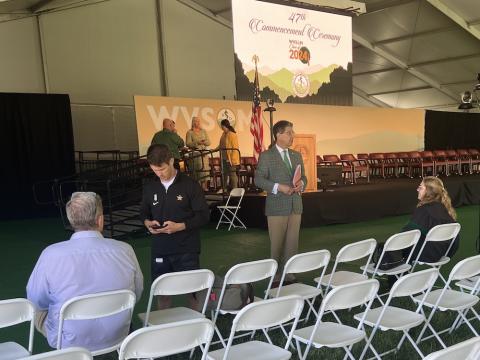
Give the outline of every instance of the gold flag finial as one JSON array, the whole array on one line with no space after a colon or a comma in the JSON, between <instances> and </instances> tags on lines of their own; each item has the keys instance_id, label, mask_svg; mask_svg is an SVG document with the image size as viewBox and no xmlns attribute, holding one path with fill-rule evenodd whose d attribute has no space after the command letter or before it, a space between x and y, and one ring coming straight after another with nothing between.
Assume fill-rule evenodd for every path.
<instances>
[{"instance_id":1,"label":"gold flag finial","mask_svg":"<svg viewBox=\"0 0 480 360\"><path fill-rule=\"evenodd\" d=\"M255 64L256 66L259 61L259 59L258 55L254 55L252 58L252 60Z\"/></svg>"}]
</instances>

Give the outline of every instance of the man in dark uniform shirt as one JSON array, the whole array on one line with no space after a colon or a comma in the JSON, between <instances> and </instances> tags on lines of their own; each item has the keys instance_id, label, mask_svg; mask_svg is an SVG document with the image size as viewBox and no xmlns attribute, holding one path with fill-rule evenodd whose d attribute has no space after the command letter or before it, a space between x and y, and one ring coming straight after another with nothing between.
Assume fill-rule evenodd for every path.
<instances>
[{"instance_id":1,"label":"man in dark uniform shirt","mask_svg":"<svg viewBox=\"0 0 480 360\"><path fill-rule=\"evenodd\" d=\"M152 170L157 177L154 181L146 183L144 187L141 210L141 219L145 226L152 235L152 253L151 274L152 282L159 276L166 273L173 272L199 269L200 239L200 227L208 223L209 219L209 209L200 185L192 179L174 168L174 159L168 147L162 144L152 144L147 151L147 160ZM162 296L159 300L159 308L169 308L171 301L170 297ZM196 308L195 299L191 295L190 300L190 307Z\"/></svg>"}]
</instances>

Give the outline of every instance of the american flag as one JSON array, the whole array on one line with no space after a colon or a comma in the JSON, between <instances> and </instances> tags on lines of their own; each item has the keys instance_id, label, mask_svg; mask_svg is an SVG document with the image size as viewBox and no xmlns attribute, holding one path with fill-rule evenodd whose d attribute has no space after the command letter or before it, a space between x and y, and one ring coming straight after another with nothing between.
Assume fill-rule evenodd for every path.
<instances>
[{"instance_id":1,"label":"american flag","mask_svg":"<svg viewBox=\"0 0 480 360\"><path fill-rule=\"evenodd\" d=\"M264 150L263 143L263 127L261 115L260 97L259 90L258 72L256 62L255 65L255 70L254 89L252 107L252 114L251 118L250 131L254 138L254 156L258 161L259 154Z\"/></svg>"}]
</instances>

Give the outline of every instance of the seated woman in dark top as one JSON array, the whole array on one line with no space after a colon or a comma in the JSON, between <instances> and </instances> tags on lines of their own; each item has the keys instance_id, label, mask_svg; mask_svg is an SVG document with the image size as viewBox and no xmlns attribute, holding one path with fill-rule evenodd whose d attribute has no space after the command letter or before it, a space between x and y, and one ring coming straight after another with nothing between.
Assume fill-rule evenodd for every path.
<instances>
[{"instance_id":1,"label":"seated woman in dark top","mask_svg":"<svg viewBox=\"0 0 480 360\"><path fill-rule=\"evenodd\" d=\"M421 236L413 253L412 260L416 259L418 254L425 240L426 235L430 229L437 225L456 222L456 213L451 204L451 200L441 180L435 177L425 177L417 189L419 202L410 220L401 231L407 231L417 229L421 231ZM440 242L431 242L427 243L421 255L419 260L425 262L437 262L446 252L452 241L442 241ZM457 251L459 244L459 236L457 236L454 243L451 248L448 255L450 258Z\"/></svg>"}]
</instances>

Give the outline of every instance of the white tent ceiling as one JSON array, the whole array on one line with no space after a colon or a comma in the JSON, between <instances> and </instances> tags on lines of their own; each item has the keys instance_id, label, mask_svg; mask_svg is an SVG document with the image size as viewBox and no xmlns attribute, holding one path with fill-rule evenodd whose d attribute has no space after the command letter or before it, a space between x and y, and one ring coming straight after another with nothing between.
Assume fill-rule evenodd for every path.
<instances>
[{"instance_id":1,"label":"white tent ceiling","mask_svg":"<svg viewBox=\"0 0 480 360\"><path fill-rule=\"evenodd\" d=\"M355 0L366 4L367 13L353 17L353 70L354 104L361 105L407 108L426 108L456 110L462 93L473 88L478 83L477 76L480 71L480 4L478 0ZM177 0L215 20L231 27L231 0ZM76 0L0 0L0 14L13 17L23 12L38 12L56 6L60 3L74 3Z\"/></svg>"}]
</instances>

